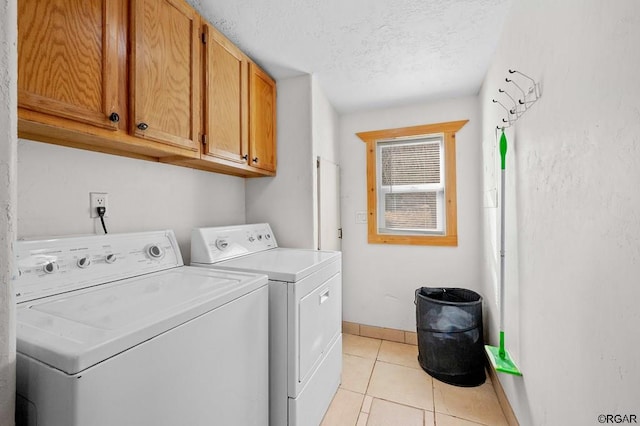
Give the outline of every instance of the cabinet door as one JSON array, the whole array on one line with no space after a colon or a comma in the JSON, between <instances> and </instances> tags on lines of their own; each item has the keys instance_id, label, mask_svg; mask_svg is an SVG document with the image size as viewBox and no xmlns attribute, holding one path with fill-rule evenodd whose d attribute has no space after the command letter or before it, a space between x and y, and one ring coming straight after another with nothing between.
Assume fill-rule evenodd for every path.
<instances>
[{"instance_id":1,"label":"cabinet door","mask_svg":"<svg viewBox=\"0 0 640 426\"><path fill-rule=\"evenodd\" d=\"M200 94L199 17L193 9L181 0L134 0L132 4L132 43L130 103L132 107L132 121L131 130L134 135L156 141L194 150L198 149L198 143L200 119L199 98Z\"/></svg>"},{"instance_id":2,"label":"cabinet door","mask_svg":"<svg viewBox=\"0 0 640 426\"><path fill-rule=\"evenodd\" d=\"M125 115L124 106L125 99L122 69L126 60L126 10L121 0L19 0L18 8L18 107L113 130L118 128L119 117Z\"/></svg>"},{"instance_id":3,"label":"cabinet door","mask_svg":"<svg viewBox=\"0 0 640 426\"><path fill-rule=\"evenodd\" d=\"M271 78L254 63L250 63L250 150L250 165L268 171L275 172L276 168L276 84Z\"/></svg>"},{"instance_id":4,"label":"cabinet door","mask_svg":"<svg viewBox=\"0 0 640 426\"><path fill-rule=\"evenodd\" d=\"M246 57L236 47L209 25L205 24L203 28L206 41L204 59L205 63L204 114L204 126L207 139L204 149L204 154L240 163L246 164L248 159L248 63Z\"/></svg>"}]
</instances>

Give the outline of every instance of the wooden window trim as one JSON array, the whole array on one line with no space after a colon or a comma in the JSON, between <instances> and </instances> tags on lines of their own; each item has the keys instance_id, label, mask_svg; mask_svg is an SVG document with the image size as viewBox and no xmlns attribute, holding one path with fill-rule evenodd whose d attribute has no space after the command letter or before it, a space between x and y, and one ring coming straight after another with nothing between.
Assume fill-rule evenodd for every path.
<instances>
[{"instance_id":1,"label":"wooden window trim","mask_svg":"<svg viewBox=\"0 0 640 426\"><path fill-rule=\"evenodd\" d=\"M455 135L469 120L455 121L391 129L380 130L356 133L358 137L367 144L367 194L368 216L368 243L373 244L431 245L436 246L458 246L457 219L456 170L456 158ZM445 176L445 207L446 227L444 235L410 235L382 234L378 233L376 163L376 142L380 140L390 140L400 138L428 135L431 134L444 134Z\"/></svg>"}]
</instances>

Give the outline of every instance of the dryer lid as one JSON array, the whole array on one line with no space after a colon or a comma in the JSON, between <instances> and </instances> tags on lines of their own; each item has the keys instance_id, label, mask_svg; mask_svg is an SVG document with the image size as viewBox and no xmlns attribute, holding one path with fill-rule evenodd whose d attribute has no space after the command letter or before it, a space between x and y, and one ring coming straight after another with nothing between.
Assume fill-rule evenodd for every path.
<instances>
[{"instance_id":1,"label":"dryer lid","mask_svg":"<svg viewBox=\"0 0 640 426\"><path fill-rule=\"evenodd\" d=\"M19 305L17 311L17 351L69 374L74 374L167 331L267 284L267 278L263 275L222 271L200 268L180 267L42 299Z\"/></svg>"},{"instance_id":2,"label":"dryer lid","mask_svg":"<svg viewBox=\"0 0 640 426\"><path fill-rule=\"evenodd\" d=\"M305 249L275 248L270 250L260 252L236 258L211 265L213 267L217 267L235 271L245 271L255 273L267 274L270 280L289 282L297 282L319 270L329 264L333 262L341 260L341 252L336 252Z\"/></svg>"}]
</instances>

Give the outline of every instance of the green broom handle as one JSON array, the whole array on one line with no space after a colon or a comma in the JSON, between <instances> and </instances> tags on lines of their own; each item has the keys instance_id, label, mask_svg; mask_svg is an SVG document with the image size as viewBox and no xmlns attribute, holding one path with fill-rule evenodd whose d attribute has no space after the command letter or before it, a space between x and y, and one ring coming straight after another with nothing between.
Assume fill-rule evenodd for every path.
<instances>
[{"instance_id":1,"label":"green broom handle","mask_svg":"<svg viewBox=\"0 0 640 426\"><path fill-rule=\"evenodd\" d=\"M501 165L501 170L505 170L506 163L507 143L506 137L504 133L504 129L502 129L502 132L500 140L500 145Z\"/></svg>"},{"instance_id":2,"label":"green broom handle","mask_svg":"<svg viewBox=\"0 0 640 426\"><path fill-rule=\"evenodd\" d=\"M505 209L505 172L507 145L507 143L503 128L500 140L501 170L501 223L500 262L500 337L499 356L504 359L505 357L504 332L505 302L505 298L504 294L505 290Z\"/></svg>"}]
</instances>

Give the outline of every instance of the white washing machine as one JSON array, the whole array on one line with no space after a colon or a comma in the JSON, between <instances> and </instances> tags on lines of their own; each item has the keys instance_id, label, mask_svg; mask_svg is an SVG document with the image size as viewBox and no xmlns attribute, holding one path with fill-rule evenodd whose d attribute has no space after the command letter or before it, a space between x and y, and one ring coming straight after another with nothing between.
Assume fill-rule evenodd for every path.
<instances>
[{"instance_id":1,"label":"white washing machine","mask_svg":"<svg viewBox=\"0 0 640 426\"><path fill-rule=\"evenodd\" d=\"M268 289L266 276L184 266L173 231L115 234L17 242L19 276L16 282L17 302L17 415L18 425L57 426L85 426L268 425Z\"/></svg>"},{"instance_id":2,"label":"white washing machine","mask_svg":"<svg viewBox=\"0 0 640 426\"><path fill-rule=\"evenodd\" d=\"M270 426L318 426L322 419L340 383L342 364L341 312L342 308L341 252L279 248L268 223L237 226L202 228L192 230L191 251L192 261L191 265L237 271L268 274L269 280L270 398Z\"/></svg>"}]
</instances>

